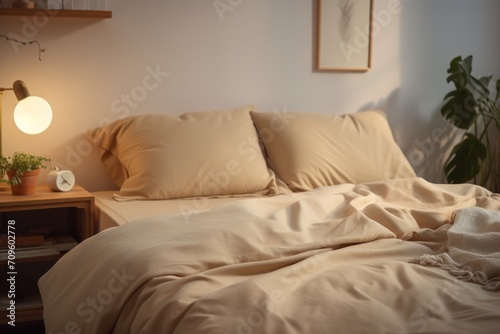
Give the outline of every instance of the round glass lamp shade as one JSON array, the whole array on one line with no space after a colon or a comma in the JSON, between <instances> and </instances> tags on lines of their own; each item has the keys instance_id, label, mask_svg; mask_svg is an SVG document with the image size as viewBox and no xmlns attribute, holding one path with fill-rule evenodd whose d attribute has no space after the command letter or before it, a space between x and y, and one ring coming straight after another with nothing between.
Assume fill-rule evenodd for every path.
<instances>
[{"instance_id":1,"label":"round glass lamp shade","mask_svg":"<svg viewBox=\"0 0 500 334\"><path fill-rule=\"evenodd\" d=\"M19 101L14 110L14 120L17 127L23 132L29 134L38 134L46 130L49 126L52 120L52 110L48 102L42 98L35 96L29 96Z\"/></svg>"}]
</instances>

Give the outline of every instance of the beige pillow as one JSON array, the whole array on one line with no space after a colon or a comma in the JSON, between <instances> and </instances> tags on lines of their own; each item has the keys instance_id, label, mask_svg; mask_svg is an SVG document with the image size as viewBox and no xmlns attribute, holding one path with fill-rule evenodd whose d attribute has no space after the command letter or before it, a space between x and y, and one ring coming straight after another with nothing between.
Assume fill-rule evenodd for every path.
<instances>
[{"instance_id":1,"label":"beige pillow","mask_svg":"<svg viewBox=\"0 0 500 334\"><path fill-rule=\"evenodd\" d=\"M194 197L273 193L276 184L274 175L267 167L265 159L259 146L257 133L250 116L251 106L240 109L189 113L177 116L155 114L132 116L95 129L87 132L86 136L102 149L101 159L112 180L121 188L115 196L117 200L152 199L166 199Z\"/></svg>"},{"instance_id":2,"label":"beige pillow","mask_svg":"<svg viewBox=\"0 0 500 334\"><path fill-rule=\"evenodd\" d=\"M403 177L414 177L415 173L408 161L394 140L385 115L382 111L374 110L343 115L339 115L308 113L296 113L250 112L266 148L270 166L292 191L310 190L318 187L346 183L361 183Z\"/></svg>"}]
</instances>

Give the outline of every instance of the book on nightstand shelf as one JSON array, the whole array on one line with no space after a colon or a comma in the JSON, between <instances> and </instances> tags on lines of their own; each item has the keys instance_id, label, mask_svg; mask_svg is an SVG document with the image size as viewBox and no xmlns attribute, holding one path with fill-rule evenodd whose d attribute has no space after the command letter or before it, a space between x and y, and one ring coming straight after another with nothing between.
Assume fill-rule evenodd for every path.
<instances>
[{"instance_id":1,"label":"book on nightstand shelf","mask_svg":"<svg viewBox=\"0 0 500 334\"><path fill-rule=\"evenodd\" d=\"M44 239L43 243L37 246L29 247L17 247L17 237L16 239L15 258L26 258L46 256L52 255L56 255L70 250L77 245L77 241L69 234L61 234L54 237L48 237ZM3 247L3 245L0 249L0 260L6 260L8 257L8 247Z\"/></svg>"},{"instance_id":2,"label":"book on nightstand shelf","mask_svg":"<svg viewBox=\"0 0 500 334\"><path fill-rule=\"evenodd\" d=\"M19 310L37 308L42 306L41 298L38 290L32 289L26 289L25 293L16 293L15 304L16 309ZM11 300L5 293L0 296L0 309L4 309L11 304Z\"/></svg>"},{"instance_id":3,"label":"book on nightstand shelf","mask_svg":"<svg viewBox=\"0 0 500 334\"><path fill-rule=\"evenodd\" d=\"M15 250L15 257L16 259L23 258L28 258L46 256L60 254L58 253L60 252L55 249L51 248L37 248L33 249L25 249ZM0 249L0 260L4 260L8 259L8 251L4 249Z\"/></svg>"},{"instance_id":4,"label":"book on nightstand shelf","mask_svg":"<svg viewBox=\"0 0 500 334\"><path fill-rule=\"evenodd\" d=\"M15 243L16 247L26 247L39 246L44 243L44 234L38 233L37 234L33 233L17 233L15 236ZM9 242L9 237L5 232L0 235L0 247L7 247Z\"/></svg>"}]
</instances>

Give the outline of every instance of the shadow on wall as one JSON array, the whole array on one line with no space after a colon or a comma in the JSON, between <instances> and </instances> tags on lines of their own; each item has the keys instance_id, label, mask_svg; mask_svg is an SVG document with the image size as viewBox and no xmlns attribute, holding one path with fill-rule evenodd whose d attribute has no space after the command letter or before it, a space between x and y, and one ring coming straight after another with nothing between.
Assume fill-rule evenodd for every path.
<instances>
[{"instance_id":1,"label":"shadow on wall","mask_svg":"<svg viewBox=\"0 0 500 334\"><path fill-rule=\"evenodd\" d=\"M442 5L427 1L402 1L400 44L401 44L401 85L404 89L401 93L399 99L387 99L393 110L401 110L401 115L399 121L407 131L404 135L406 142L401 146L417 174L429 181L439 183L446 183L443 170L444 162L449 151L454 144L454 139L457 135L457 131L445 121L441 115L440 110L444 96L449 90L446 81L447 74L445 65L448 61L446 48L436 48L432 47L443 37L435 29L441 25L439 14L434 15L428 11ZM421 19L424 17L429 18L424 25Z\"/></svg>"},{"instance_id":2,"label":"shadow on wall","mask_svg":"<svg viewBox=\"0 0 500 334\"><path fill-rule=\"evenodd\" d=\"M462 135L461 131L444 121L440 111L441 105L437 105L431 109L426 110L426 115L422 114L417 103L412 106L392 106L390 110L404 110L409 115L407 119L400 122L408 132L405 136L411 140L401 147L416 173L420 176L431 182L440 183L446 183L446 179L444 173L444 163L449 153L457 141ZM392 102L388 101L389 106Z\"/></svg>"},{"instance_id":3,"label":"shadow on wall","mask_svg":"<svg viewBox=\"0 0 500 334\"><path fill-rule=\"evenodd\" d=\"M449 152L455 144L455 140L459 135L457 129L442 121L440 110L436 110L429 122L429 127L422 133L427 135L415 139L409 149L407 156L417 175L421 175L430 181L440 183L446 183L443 169L445 161Z\"/></svg>"},{"instance_id":4,"label":"shadow on wall","mask_svg":"<svg viewBox=\"0 0 500 334\"><path fill-rule=\"evenodd\" d=\"M420 176L432 182L442 183L445 182L443 170L443 162L446 158L446 152L449 152L454 144L454 139L457 135L457 130L442 120L439 106L433 111L432 116L428 121L423 120L418 114L416 110L401 103L401 89L399 88L392 91L387 97L376 102L366 104L361 108L362 110L376 108L386 111L388 115L388 120L396 140L418 176ZM409 138L408 143L401 142L402 138Z\"/></svg>"},{"instance_id":5,"label":"shadow on wall","mask_svg":"<svg viewBox=\"0 0 500 334\"><path fill-rule=\"evenodd\" d=\"M88 190L92 191L111 190L119 189L112 182L110 178L107 174L101 161L99 148L91 142L82 134L71 139L70 141L62 143L50 152L51 160L51 167L57 167L60 169L67 169L72 170L77 178L77 182Z\"/></svg>"}]
</instances>

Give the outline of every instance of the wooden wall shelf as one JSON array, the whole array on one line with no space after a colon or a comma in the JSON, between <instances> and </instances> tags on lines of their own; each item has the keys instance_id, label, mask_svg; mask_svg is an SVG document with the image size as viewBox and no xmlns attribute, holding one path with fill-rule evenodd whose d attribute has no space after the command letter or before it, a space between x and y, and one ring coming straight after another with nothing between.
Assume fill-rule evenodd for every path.
<instances>
[{"instance_id":1,"label":"wooden wall shelf","mask_svg":"<svg viewBox=\"0 0 500 334\"><path fill-rule=\"evenodd\" d=\"M79 18L92 18L101 19L112 18L112 11L104 11L82 10L55 10L33 9L2 8L0 8L0 16L41 16L56 17Z\"/></svg>"}]
</instances>

